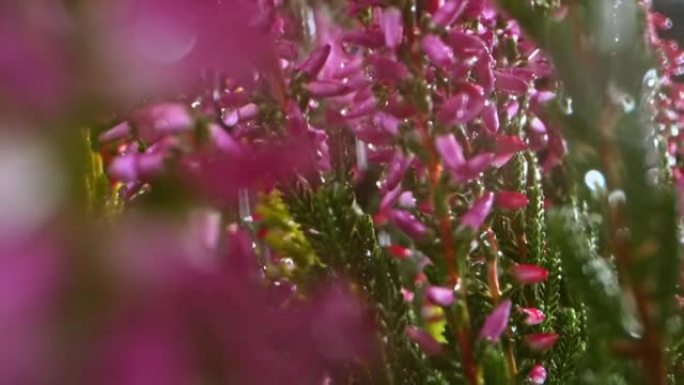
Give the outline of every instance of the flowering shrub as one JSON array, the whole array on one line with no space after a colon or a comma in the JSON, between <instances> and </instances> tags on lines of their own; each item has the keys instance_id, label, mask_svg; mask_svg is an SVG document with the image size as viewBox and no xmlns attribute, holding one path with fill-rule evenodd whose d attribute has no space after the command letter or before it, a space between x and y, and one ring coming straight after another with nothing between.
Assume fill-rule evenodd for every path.
<instances>
[{"instance_id":1,"label":"flowering shrub","mask_svg":"<svg viewBox=\"0 0 684 385\"><path fill-rule=\"evenodd\" d=\"M643 0L337 0L141 0L76 2L37 0L0 4L0 119L3 150L0 233L0 329L8 338L0 352L0 382L11 384L206 384L675 384L684 380L684 271L680 266L680 217L675 200L684 190L680 160L683 53L674 42L658 37L672 23Z\"/></svg>"}]
</instances>

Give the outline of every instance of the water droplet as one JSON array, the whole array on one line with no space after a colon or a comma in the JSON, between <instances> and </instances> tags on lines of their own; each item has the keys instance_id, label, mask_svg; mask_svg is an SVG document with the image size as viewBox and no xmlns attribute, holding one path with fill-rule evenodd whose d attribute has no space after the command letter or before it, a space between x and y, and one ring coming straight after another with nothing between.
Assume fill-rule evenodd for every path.
<instances>
[{"instance_id":1,"label":"water droplet","mask_svg":"<svg viewBox=\"0 0 684 385\"><path fill-rule=\"evenodd\" d=\"M356 141L356 154L357 166L361 171L365 171L368 167L367 152L367 148L365 143L357 138Z\"/></svg>"},{"instance_id":2,"label":"water droplet","mask_svg":"<svg viewBox=\"0 0 684 385\"><path fill-rule=\"evenodd\" d=\"M238 212L240 219L244 222L252 223L253 219L251 215L251 211L249 193L248 189L238 189Z\"/></svg>"},{"instance_id":3,"label":"water droplet","mask_svg":"<svg viewBox=\"0 0 684 385\"><path fill-rule=\"evenodd\" d=\"M615 190L610 193L608 197L608 201L609 205L614 206L616 206L625 202L626 200L626 194L621 190Z\"/></svg>"},{"instance_id":4,"label":"water droplet","mask_svg":"<svg viewBox=\"0 0 684 385\"><path fill-rule=\"evenodd\" d=\"M628 113L633 111L636 105L635 98L621 90L611 82L608 88L608 92L609 96L614 103L622 107L623 111Z\"/></svg>"},{"instance_id":5,"label":"water droplet","mask_svg":"<svg viewBox=\"0 0 684 385\"><path fill-rule=\"evenodd\" d=\"M565 98L560 99L561 108L563 113L567 115L571 115L573 112L573 102L572 98L568 97L563 97Z\"/></svg>"},{"instance_id":6,"label":"water droplet","mask_svg":"<svg viewBox=\"0 0 684 385\"><path fill-rule=\"evenodd\" d=\"M601 172L597 170L589 170L585 175L584 179L585 183L590 190L595 191L605 189L606 185L606 181L605 178Z\"/></svg>"},{"instance_id":7,"label":"water droplet","mask_svg":"<svg viewBox=\"0 0 684 385\"><path fill-rule=\"evenodd\" d=\"M383 230L378 233L378 242L381 247L387 247L391 245L391 237L389 233Z\"/></svg>"},{"instance_id":8,"label":"water droplet","mask_svg":"<svg viewBox=\"0 0 684 385\"><path fill-rule=\"evenodd\" d=\"M656 69L649 69L644 76L643 82L644 86L650 89L651 89L655 88L658 84L659 83L659 79L658 74Z\"/></svg>"}]
</instances>

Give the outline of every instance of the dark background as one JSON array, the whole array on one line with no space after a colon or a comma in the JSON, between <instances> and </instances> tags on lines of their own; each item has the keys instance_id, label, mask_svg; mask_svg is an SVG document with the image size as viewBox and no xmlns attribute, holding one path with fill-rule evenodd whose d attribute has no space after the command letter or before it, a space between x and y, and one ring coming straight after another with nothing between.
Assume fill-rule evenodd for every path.
<instances>
[{"instance_id":1,"label":"dark background","mask_svg":"<svg viewBox=\"0 0 684 385\"><path fill-rule=\"evenodd\" d=\"M654 9L669 16L673 23L673 29L660 33L664 37L678 40L680 46L684 44L684 0L653 0L653 5Z\"/></svg>"}]
</instances>

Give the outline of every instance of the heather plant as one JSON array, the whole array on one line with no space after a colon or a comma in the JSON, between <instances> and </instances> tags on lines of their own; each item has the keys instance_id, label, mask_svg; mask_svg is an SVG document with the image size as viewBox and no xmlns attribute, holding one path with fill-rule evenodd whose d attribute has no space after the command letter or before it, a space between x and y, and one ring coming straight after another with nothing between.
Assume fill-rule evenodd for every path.
<instances>
[{"instance_id":1,"label":"heather plant","mask_svg":"<svg viewBox=\"0 0 684 385\"><path fill-rule=\"evenodd\" d=\"M178 0L75 1L33 0L0 4L0 116L1 130L0 245L0 329L6 338L0 353L0 383L15 384L493 384L684 384L684 269L681 265L681 198L684 187L681 160L684 50L660 35L673 24L644 0Z\"/></svg>"}]
</instances>

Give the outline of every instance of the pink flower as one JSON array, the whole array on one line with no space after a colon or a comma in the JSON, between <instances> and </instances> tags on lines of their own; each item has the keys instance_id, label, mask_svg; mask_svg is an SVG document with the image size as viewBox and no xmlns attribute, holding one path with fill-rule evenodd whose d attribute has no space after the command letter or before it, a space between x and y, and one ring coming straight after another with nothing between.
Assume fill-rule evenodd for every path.
<instances>
[{"instance_id":1,"label":"pink flower","mask_svg":"<svg viewBox=\"0 0 684 385\"><path fill-rule=\"evenodd\" d=\"M405 331L406 335L415 343L429 356L434 356L439 354L443 351L441 344L433 338L430 334L425 331L413 326L408 326Z\"/></svg>"},{"instance_id":2,"label":"pink flower","mask_svg":"<svg viewBox=\"0 0 684 385\"><path fill-rule=\"evenodd\" d=\"M524 79L509 72L497 71L495 72L496 80L496 88L500 91L508 93L514 95L524 95L528 91L529 87L528 83Z\"/></svg>"},{"instance_id":3,"label":"pink flower","mask_svg":"<svg viewBox=\"0 0 684 385\"><path fill-rule=\"evenodd\" d=\"M385 45L390 48L396 48L401 42L403 38L403 23L401 11L398 8L390 7L383 10L380 16L379 24L384 36Z\"/></svg>"},{"instance_id":4,"label":"pink flower","mask_svg":"<svg viewBox=\"0 0 684 385\"><path fill-rule=\"evenodd\" d=\"M475 84L466 82L461 82L456 86L456 90L453 96L442 103L437 114L438 121L443 125L447 126L468 123L474 119L481 111L485 104L484 92L483 88Z\"/></svg>"},{"instance_id":5,"label":"pink flower","mask_svg":"<svg viewBox=\"0 0 684 385\"><path fill-rule=\"evenodd\" d=\"M437 36L433 35L426 35L421 42L421 47L429 59L435 66L443 68L450 66L453 62L453 53L449 47Z\"/></svg>"},{"instance_id":6,"label":"pink flower","mask_svg":"<svg viewBox=\"0 0 684 385\"><path fill-rule=\"evenodd\" d=\"M258 105L252 103L248 103L236 109L231 111L224 116L223 121L226 126L230 127L234 126L240 122L246 122L254 119L258 116L259 110Z\"/></svg>"},{"instance_id":7,"label":"pink flower","mask_svg":"<svg viewBox=\"0 0 684 385\"><path fill-rule=\"evenodd\" d=\"M524 207L528 205L529 200L525 194L519 192L511 191L500 191L496 193L496 205L501 208L509 210L516 210Z\"/></svg>"},{"instance_id":8,"label":"pink flower","mask_svg":"<svg viewBox=\"0 0 684 385\"><path fill-rule=\"evenodd\" d=\"M517 264L510 269L510 273L512 276L518 283L526 285L527 284L534 284L539 283L544 281L548 278L549 272L545 269L537 265L527 264Z\"/></svg>"},{"instance_id":9,"label":"pink flower","mask_svg":"<svg viewBox=\"0 0 684 385\"><path fill-rule=\"evenodd\" d=\"M494 159L494 154L488 153L480 154L466 161L464 157L462 147L455 138L453 134L439 136L436 140L436 145L437 149L455 181L461 183L466 182L478 176L482 172L491 166Z\"/></svg>"},{"instance_id":10,"label":"pink flower","mask_svg":"<svg viewBox=\"0 0 684 385\"><path fill-rule=\"evenodd\" d=\"M543 352L551 348L556 342L559 337L557 333L538 333L534 334L531 334L524 337L525 342L529 346L531 350L539 352Z\"/></svg>"},{"instance_id":11,"label":"pink flower","mask_svg":"<svg viewBox=\"0 0 684 385\"><path fill-rule=\"evenodd\" d=\"M498 112L496 104L491 102L487 102L483 108L481 114L483 125L488 133L497 133L499 129L499 119Z\"/></svg>"},{"instance_id":12,"label":"pink flower","mask_svg":"<svg viewBox=\"0 0 684 385\"><path fill-rule=\"evenodd\" d=\"M448 168L455 169L461 167L465 163L465 159L462 147L453 134L438 136L436 142L436 146L445 164Z\"/></svg>"},{"instance_id":13,"label":"pink flower","mask_svg":"<svg viewBox=\"0 0 684 385\"><path fill-rule=\"evenodd\" d=\"M430 286L426 291L426 296L431 302L440 306L446 307L450 306L454 303L455 299L454 293L453 289L445 287L435 286Z\"/></svg>"},{"instance_id":14,"label":"pink flower","mask_svg":"<svg viewBox=\"0 0 684 385\"><path fill-rule=\"evenodd\" d=\"M467 60L470 58L478 57L487 52L487 48L484 42L476 35L467 33L457 29L455 29L448 35L448 41L456 57L462 60Z\"/></svg>"},{"instance_id":15,"label":"pink flower","mask_svg":"<svg viewBox=\"0 0 684 385\"><path fill-rule=\"evenodd\" d=\"M545 318L545 314L540 310L536 308L522 308L520 311L526 315L526 319L524 321L525 324L531 326L540 324L544 322Z\"/></svg>"},{"instance_id":16,"label":"pink flower","mask_svg":"<svg viewBox=\"0 0 684 385\"><path fill-rule=\"evenodd\" d=\"M482 225L492 208L494 200L494 194L490 192L485 192L473 205L461 218L460 223L462 227L469 228L473 231L478 231Z\"/></svg>"},{"instance_id":17,"label":"pink flower","mask_svg":"<svg viewBox=\"0 0 684 385\"><path fill-rule=\"evenodd\" d=\"M163 169L165 161L165 155L161 153L134 153L117 157L113 159L108 168L108 174L115 179L124 182L133 182L146 179L157 174Z\"/></svg>"},{"instance_id":18,"label":"pink flower","mask_svg":"<svg viewBox=\"0 0 684 385\"><path fill-rule=\"evenodd\" d=\"M422 239L424 237L428 230L427 226L421 222L414 216L407 211L399 210L389 210L388 215L389 219L403 232L407 235L416 240Z\"/></svg>"},{"instance_id":19,"label":"pink flower","mask_svg":"<svg viewBox=\"0 0 684 385\"><path fill-rule=\"evenodd\" d=\"M331 50L331 45L327 44L314 50L305 61L298 65L297 69L310 79L315 79L320 72L324 66L330 54Z\"/></svg>"},{"instance_id":20,"label":"pink flower","mask_svg":"<svg viewBox=\"0 0 684 385\"><path fill-rule=\"evenodd\" d=\"M138 132L138 136L147 143L151 143L156 141L166 135L176 134L188 131L193 129L194 121L188 109L185 105L178 103L160 103L139 109L133 112L131 118L131 122Z\"/></svg>"},{"instance_id":21,"label":"pink flower","mask_svg":"<svg viewBox=\"0 0 684 385\"><path fill-rule=\"evenodd\" d=\"M323 98L324 97L334 97L343 95L348 93L353 90L347 85L342 83L330 81L313 81L305 85L305 87L311 96Z\"/></svg>"},{"instance_id":22,"label":"pink flower","mask_svg":"<svg viewBox=\"0 0 684 385\"><path fill-rule=\"evenodd\" d=\"M432 17L432 22L436 25L443 27L446 27L454 23L463 12L468 4L468 0L446 0L442 6L436 11Z\"/></svg>"},{"instance_id":23,"label":"pink flower","mask_svg":"<svg viewBox=\"0 0 684 385\"><path fill-rule=\"evenodd\" d=\"M503 333L508 325L512 303L512 302L509 298L498 305L486 319L479 333L479 338L482 339L494 342L498 342Z\"/></svg>"},{"instance_id":24,"label":"pink flower","mask_svg":"<svg viewBox=\"0 0 684 385\"><path fill-rule=\"evenodd\" d=\"M532 384L537 385L542 385L546 382L547 376L547 372L545 368L540 364L536 364L530 371L528 375L528 379Z\"/></svg>"}]
</instances>

